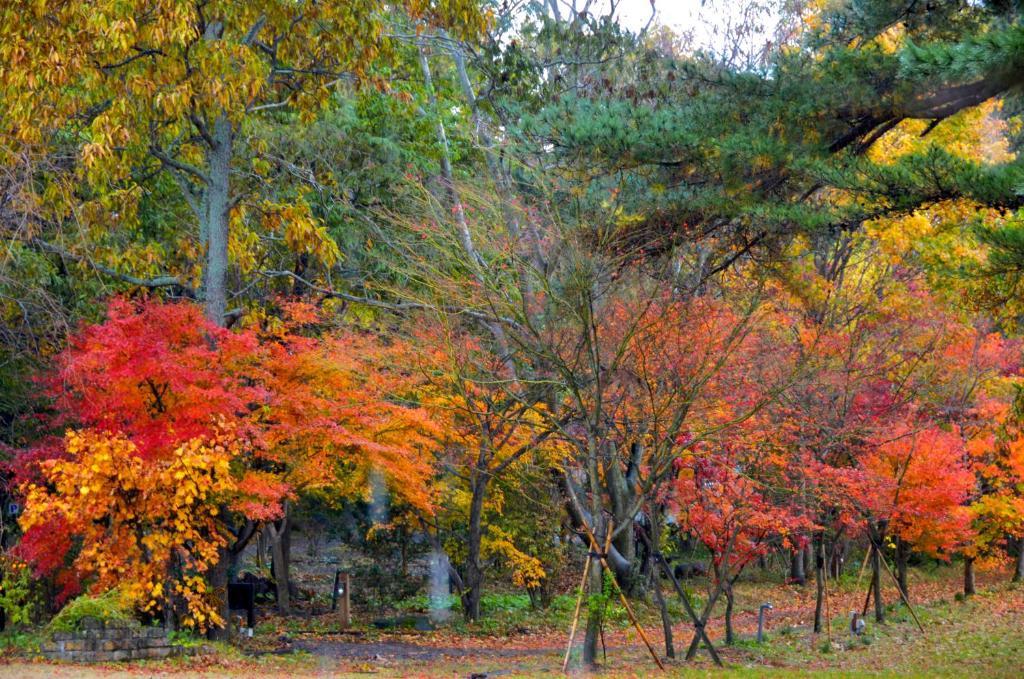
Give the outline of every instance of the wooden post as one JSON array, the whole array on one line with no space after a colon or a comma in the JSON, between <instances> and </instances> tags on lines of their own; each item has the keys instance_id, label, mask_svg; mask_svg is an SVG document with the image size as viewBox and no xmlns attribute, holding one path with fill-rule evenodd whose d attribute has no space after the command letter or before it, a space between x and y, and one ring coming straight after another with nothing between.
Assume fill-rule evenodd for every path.
<instances>
[{"instance_id":1,"label":"wooden post","mask_svg":"<svg viewBox=\"0 0 1024 679\"><path fill-rule=\"evenodd\" d=\"M868 608L871 600L873 589L873 582L869 582L869 583L862 611L862 617L867 615ZM873 552L875 548L873 542L872 542L866 555L864 564L866 564L870 556ZM858 580L858 586L860 583L860 577Z\"/></svg>"},{"instance_id":2,"label":"wooden post","mask_svg":"<svg viewBox=\"0 0 1024 679\"><path fill-rule=\"evenodd\" d=\"M334 584L332 595L332 604L331 608L332 612L337 610L340 600L341 608L341 616L342 624L347 627L351 625L350 606L350 574L338 570L335 575Z\"/></svg>"},{"instance_id":3,"label":"wooden post","mask_svg":"<svg viewBox=\"0 0 1024 679\"><path fill-rule=\"evenodd\" d=\"M866 568L870 555L871 548L865 553L865 557L859 572L857 584L859 587L862 580L864 572Z\"/></svg>"}]
</instances>

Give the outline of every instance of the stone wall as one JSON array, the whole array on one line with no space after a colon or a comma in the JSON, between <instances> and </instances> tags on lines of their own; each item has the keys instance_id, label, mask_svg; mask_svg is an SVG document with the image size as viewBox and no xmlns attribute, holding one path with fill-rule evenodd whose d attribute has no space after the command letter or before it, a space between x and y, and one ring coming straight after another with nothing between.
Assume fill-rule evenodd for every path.
<instances>
[{"instance_id":1,"label":"stone wall","mask_svg":"<svg viewBox=\"0 0 1024 679\"><path fill-rule=\"evenodd\" d=\"M112 621L104 622L90 618L81 620L81 630L73 632L54 632L51 640L40 645L40 651L47 659L80 662L112 662L129 660L160 659L194 653L197 649L173 644L166 629L158 627L145 627L131 626L124 622Z\"/></svg>"}]
</instances>

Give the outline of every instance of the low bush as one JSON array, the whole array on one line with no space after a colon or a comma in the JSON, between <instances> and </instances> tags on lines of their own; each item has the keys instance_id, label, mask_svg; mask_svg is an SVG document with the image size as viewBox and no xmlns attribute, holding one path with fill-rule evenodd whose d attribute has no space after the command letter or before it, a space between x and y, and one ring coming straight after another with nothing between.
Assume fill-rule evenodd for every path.
<instances>
[{"instance_id":1,"label":"low bush","mask_svg":"<svg viewBox=\"0 0 1024 679\"><path fill-rule=\"evenodd\" d=\"M80 630L82 621L87 618L93 618L103 622L115 621L129 624L135 622L133 608L130 603L126 601L119 590L115 588L99 595L83 595L74 599L58 612L50 622L48 626L51 631L63 631L68 632Z\"/></svg>"}]
</instances>

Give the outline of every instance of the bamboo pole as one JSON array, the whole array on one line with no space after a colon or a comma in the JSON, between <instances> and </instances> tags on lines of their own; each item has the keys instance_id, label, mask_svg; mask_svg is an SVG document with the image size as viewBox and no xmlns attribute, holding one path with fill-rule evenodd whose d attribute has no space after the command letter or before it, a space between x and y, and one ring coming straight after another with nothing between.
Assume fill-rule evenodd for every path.
<instances>
[{"instance_id":1,"label":"bamboo pole","mask_svg":"<svg viewBox=\"0 0 1024 679\"><path fill-rule=\"evenodd\" d=\"M860 586L863 576L865 570L870 556L870 549L866 552L865 557L859 572L857 584L858 588Z\"/></svg>"},{"instance_id":2,"label":"bamboo pole","mask_svg":"<svg viewBox=\"0 0 1024 679\"><path fill-rule=\"evenodd\" d=\"M869 583L861 615L866 617L868 608L871 601L873 589L873 582L869 582ZM865 559L865 565L872 552L876 548L872 542ZM858 580L858 587L860 583L860 577Z\"/></svg>"}]
</instances>

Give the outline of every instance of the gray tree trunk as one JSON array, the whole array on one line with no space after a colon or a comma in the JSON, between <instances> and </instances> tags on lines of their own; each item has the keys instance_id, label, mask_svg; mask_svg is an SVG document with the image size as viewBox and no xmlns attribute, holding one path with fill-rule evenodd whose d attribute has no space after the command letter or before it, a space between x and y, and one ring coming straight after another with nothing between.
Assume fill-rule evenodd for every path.
<instances>
[{"instance_id":1,"label":"gray tree trunk","mask_svg":"<svg viewBox=\"0 0 1024 679\"><path fill-rule=\"evenodd\" d=\"M599 470L602 439L600 431L590 431L588 438L586 466L590 495L591 530L599 544L593 546L592 552L603 548L606 530L611 527L603 525L602 515L603 511L602 492ZM583 651L583 662L587 667L597 666L597 656L603 612L595 607L592 611L589 607ZM593 597L603 594L603 569L598 559L592 563L589 579L589 594Z\"/></svg>"},{"instance_id":2,"label":"gray tree trunk","mask_svg":"<svg viewBox=\"0 0 1024 679\"><path fill-rule=\"evenodd\" d=\"M672 622L661 586L661 579L662 575L656 564L657 557L652 556L651 561L652 566L651 570L652 586L656 602L659 608L662 621L666 655L670 658L675 658L674 644L672 628ZM661 552L661 511L655 506L650 522L651 551L656 552Z\"/></svg>"},{"instance_id":3,"label":"gray tree trunk","mask_svg":"<svg viewBox=\"0 0 1024 679\"><path fill-rule=\"evenodd\" d=\"M871 551L872 585L875 613L875 618L877 622L884 622L884 610L882 597L881 574L881 566L879 550L872 546Z\"/></svg>"},{"instance_id":4,"label":"gray tree trunk","mask_svg":"<svg viewBox=\"0 0 1024 679\"><path fill-rule=\"evenodd\" d=\"M1013 582L1019 582L1024 580L1024 537L1017 539L1018 551L1016 561L1016 565L1012 579Z\"/></svg>"},{"instance_id":5,"label":"gray tree trunk","mask_svg":"<svg viewBox=\"0 0 1024 679\"><path fill-rule=\"evenodd\" d=\"M266 530L270 542L272 557L272 569L277 591L277 610L282 615L290 614L290 533L291 527L289 502L284 505L285 513L281 520L267 523Z\"/></svg>"},{"instance_id":6,"label":"gray tree trunk","mask_svg":"<svg viewBox=\"0 0 1024 679\"><path fill-rule=\"evenodd\" d=\"M631 451L629 473L623 472L617 448L609 441L605 448L605 482L610 500L614 522L618 534L612 541L618 551L629 563L632 569L635 569L636 553L633 526L635 517L634 513L636 496L636 487L632 472L634 466L638 467L642 449L635 445ZM619 584L627 594L635 594L637 588L635 578L629 577L624 580L617 577Z\"/></svg>"},{"instance_id":7,"label":"gray tree trunk","mask_svg":"<svg viewBox=\"0 0 1024 679\"><path fill-rule=\"evenodd\" d=\"M806 574L804 569L803 552L802 548L791 552L790 569L790 579L802 585L806 583Z\"/></svg>"},{"instance_id":8,"label":"gray tree trunk","mask_svg":"<svg viewBox=\"0 0 1024 679\"><path fill-rule=\"evenodd\" d=\"M203 274L203 295L206 315L213 323L224 326L226 312L230 199L230 164L232 153L232 134L231 123L225 115L219 115L215 122L211 133L213 144L207 151L208 182L204 198L205 218L201 224L201 236L206 246L206 264Z\"/></svg>"},{"instance_id":9,"label":"gray tree trunk","mask_svg":"<svg viewBox=\"0 0 1024 679\"><path fill-rule=\"evenodd\" d=\"M845 536L834 540L829 563L830 577L836 581L842 574L849 541Z\"/></svg>"},{"instance_id":10,"label":"gray tree trunk","mask_svg":"<svg viewBox=\"0 0 1024 679\"><path fill-rule=\"evenodd\" d=\"M227 595L227 587L229 579L229 573L233 560L230 548L225 548L220 551L219 557L208 573L208 577L211 589L217 597L218 605L218 612L225 624L221 627L212 627L208 633L209 638L220 641L228 640L230 633L230 616Z\"/></svg>"},{"instance_id":11,"label":"gray tree trunk","mask_svg":"<svg viewBox=\"0 0 1024 679\"><path fill-rule=\"evenodd\" d=\"M582 660L585 666L592 667L597 666L598 654L598 648L603 611L598 607L588 607L586 631L584 639ZM603 592L603 568L597 558L593 558L588 578L588 592L592 597Z\"/></svg>"},{"instance_id":12,"label":"gray tree trunk","mask_svg":"<svg viewBox=\"0 0 1024 679\"><path fill-rule=\"evenodd\" d=\"M725 619L725 633L726 631L725 641L726 645L733 645L735 642L735 636L733 624L733 616L735 601L735 597L733 587L733 583L725 581L723 584L723 592L726 598Z\"/></svg>"},{"instance_id":13,"label":"gray tree trunk","mask_svg":"<svg viewBox=\"0 0 1024 679\"><path fill-rule=\"evenodd\" d=\"M901 539L897 539L896 560L898 586L900 587L906 600L909 601L908 572L908 563L910 550L908 545Z\"/></svg>"}]
</instances>

